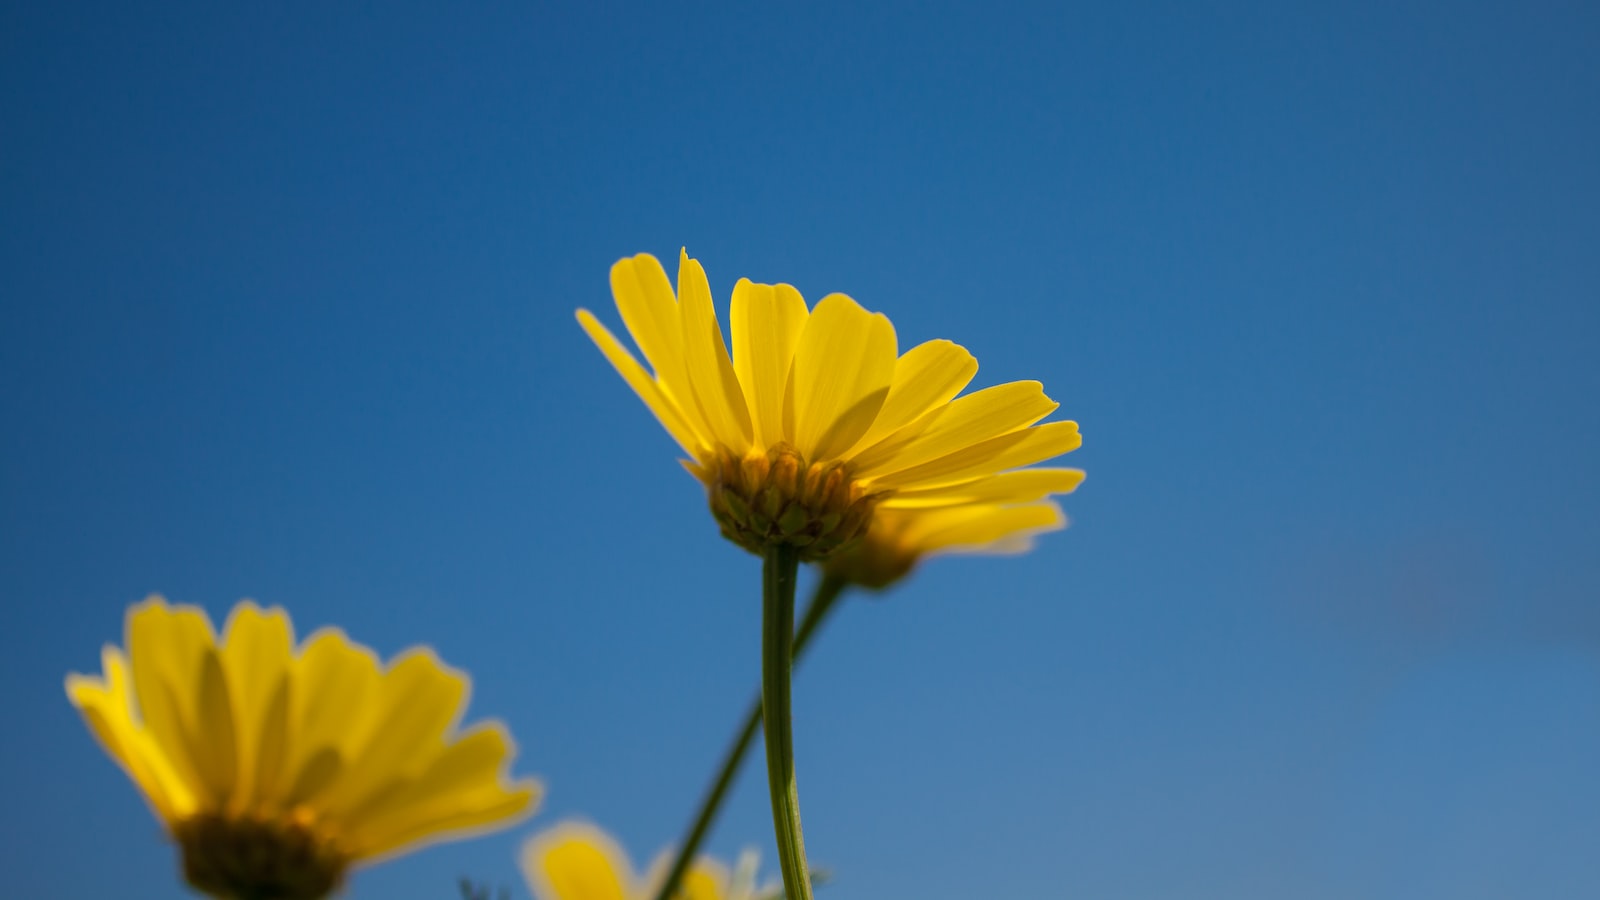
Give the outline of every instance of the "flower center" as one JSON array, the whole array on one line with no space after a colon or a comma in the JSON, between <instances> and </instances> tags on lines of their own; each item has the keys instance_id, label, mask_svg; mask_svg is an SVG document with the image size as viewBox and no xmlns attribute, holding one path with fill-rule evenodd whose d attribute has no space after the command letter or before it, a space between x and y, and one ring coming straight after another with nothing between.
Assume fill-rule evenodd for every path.
<instances>
[{"instance_id":1,"label":"flower center","mask_svg":"<svg viewBox=\"0 0 1600 900\"><path fill-rule=\"evenodd\" d=\"M787 544L801 548L802 561L821 561L865 534L876 505L886 492L873 492L852 478L847 463L837 461L808 464L793 447L783 442L769 449L766 455L742 458L721 447L716 457L698 473L707 486L709 505L725 537L758 555L771 546Z\"/></svg>"},{"instance_id":2,"label":"flower center","mask_svg":"<svg viewBox=\"0 0 1600 900\"><path fill-rule=\"evenodd\" d=\"M185 877L191 886L212 897L230 900L322 900L339 887L348 861L331 842L306 824L290 820L225 817L211 812L192 817L176 825L173 833L182 850Z\"/></svg>"}]
</instances>

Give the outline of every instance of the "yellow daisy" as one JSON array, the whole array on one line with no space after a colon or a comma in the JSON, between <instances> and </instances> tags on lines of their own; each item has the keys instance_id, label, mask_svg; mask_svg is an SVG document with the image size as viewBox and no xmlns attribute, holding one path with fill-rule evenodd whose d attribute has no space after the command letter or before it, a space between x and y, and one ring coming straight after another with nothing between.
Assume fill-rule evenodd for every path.
<instances>
[{"instance_id":1,"label":"yellow daisy","mask_svg":"<svg viewBox=\"0 0 1600 900\"><path fill-rule=\"evenodd\" d=\"M205 612L193 606L171 607L155 596L129 609L125 651L108 644L103 651L103 676L68 675L66 692L106 750L134 781L181 849L185 876L193 887L216 898L315 900L337 890L348 867L416 849L425 844L507 826L534 809L541 787L531 779L508 783L506 771L516 749L502 724L490 720L458 733L456 728L470 688L466 674L445 667L428 647L408 650L383 667L374 653L333 628L317 631L296 649L291 622L282 608L261 609L248 600L235 606L219 641Z\"/></svg>"},{"instance_id":2,"label":"yellow daisy","mask_svg":"<svg viewBox=\"0 0 1600 900\"><path fill-rule=\"evenodd\" d=\"M1016 554L1031 550L1035 536L1066 527L1066 519L1057 503L1023 491L1005 494L1006 485L985 484L1017 475L1037 476L1039 482L1054 481L1047 493L1069 493L1084 476L1077 470L1034 469L997 476L975 484L974 497L992 496L983 488L995 488L999 499L973 499L965 505L941 506L924 509L897 506L880 509L863 539L841 550L821 564L826 574L871 589L882 589L904 577L924 558L946 554Z\"/></svg>"},{"instance_id":3,"label":"yellow daisy","mask_svg":"<svg viewBox=\"0 0 1600 900\"><path fill-rule=\"evenodd\" d=\"M1082 443L1074 421L1035 424L1058 408L1036 381L1012 382L957 397L977 372L977 361L964 348L947 340L928 341L899 354L893 325L841 293L824 297L811 310L794 287L738 281L730 307L732 354L725 343L703 268L684 252L680 256L676 295L659 262L647 253L619 261L611 270L611 287L619 311L650 372L587 309L576 312L581 326L689 456L685 466L706 486L713 514L727 537L756 554L780 543L799 547L802 560L820 560L863 534L878 510L965 505L970 484L1074 450Z\"/></svg>"},{"instance_id":4,"label":"yellow daisy","mask_svg":"<svg viewBox=\"0 0 1600 900\"><path fill-rule=\"evenodd\" d=\"M652 900L661 887L669 866L670 855L663 852L643 875L635 875L626 852L614 838L596 826L583 822L568 820L528 839L521 852L521 865L535 900ZM757 900L782 893L774 883L758 888L755 882L757 859L753 852L746 852L733 869L709 857L699 857L687 872L674 900Z\"/></svg>"}]
</instances>

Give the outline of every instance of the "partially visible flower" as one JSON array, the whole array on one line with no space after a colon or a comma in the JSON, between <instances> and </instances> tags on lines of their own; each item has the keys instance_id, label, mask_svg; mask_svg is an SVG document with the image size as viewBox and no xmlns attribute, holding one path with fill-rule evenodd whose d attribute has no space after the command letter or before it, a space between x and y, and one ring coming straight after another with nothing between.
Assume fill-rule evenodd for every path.
<instances>
[{"instance_id":1,"label":"partially visible flower","mask_svg":"<svg viewBox=\"0 0 1600 900\"><path fill-rule=\"evenodd\" d=\"M192 606L171 607L155 596L129 609L125 652L108 644L103 651L103 676L68 675L65 689L102 745L134 781L181 849L185 877L193 887L214 897L260 900L316 900L337 891L348 868L447 840L508 826L535 807L541 787L532 779L507 783L507 769L516 749L501 723L488 721L458 733L456 727L470 690L467 675L444 666L429 648L412 648L382 667L372 649L350 642L339 629L320 629L296 649L291 622L282 608L261 609L248 600L235 606L219 641L204 611Z\"/></svg>"},{"instance_id":2,"label":"partially visible flower","mask_svg":"<svg viewBox=\"0 0 1600 900\"><path fill-rule=\"evenodd\" d=\"M564 821L528 839L521 852L521 865L535 900L651 900L660 889L671 862L671 853L661 852L644 875L636 875L624 849L614 838L594 825L579 821ZM758 888L755 879L759 859L753 851L745 851L732 870L712 858L702 856L692 864L675 896L676 900L756 900L781 895L781 889L773 882Z\"/></svg>"},{"instance_id":3,"label":"partially visible flower","mask_svg":"<svg viewBox=\"0 0 1600 900\"><path fill-rule=\"evenodd\" d=\"M906 495L916 495L916 509L967 504L963 491L970 483L1070 452L1082 442L1074 421L1035 424L1058 408L1037 382L1012 382L956 398L977 372L977 361L963 348L947 340L928 341L899 355L894 328L884 315L869 313L844 294L829 294L808 311L802 295L789 285L760 285L741 278L733 290L730 315L732 355L725 344L703 268L682 252L676 294L659 262L647 253L619 261L611 270L611 287L623 321L653 371L648 371L587 309L576 313L584 330L690 457L685 466L706 486L710 507L725 536L758 555L775 544L799 547L801 560L820 561L866 532L876 513L902 506Z\"/></svg>"},{"instance_id":4,"label":"partially visible flower","mask_svg":"<svg viewBox=\"0 0 1600 900\"><path fill-rule=\"evenodd\" d=\"M1057 503L1046 497L1073 491L1084 478L1083 471L1067 469L1029 469L981 479L966 486L966 504L918 507L915 493L900 496L901 503L879 509L865 537L821 563L826 574L871 589L883 589L907 575L926 557L948 554L1017 554L1031 550L1035 536L1066 527L1066 519Z\"/></svg>"}]
</instances>

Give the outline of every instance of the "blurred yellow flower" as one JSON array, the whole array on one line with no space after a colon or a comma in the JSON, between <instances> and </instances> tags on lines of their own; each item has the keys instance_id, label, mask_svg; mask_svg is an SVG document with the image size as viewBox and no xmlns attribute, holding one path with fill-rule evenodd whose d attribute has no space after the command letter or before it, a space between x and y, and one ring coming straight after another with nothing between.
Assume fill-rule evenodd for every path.
<instances>
[{"instance_id":1,"label":"blurred yellow flower","mask_svg":"<svg viewBox=\"0 0 1600 900\"><path fill-rule=\"evenodd\" d=\"M405 651L383 668L371 649L351 642L337 629L321 629L295 649L292 625L284 610L243 602L234 607L220 642L203 610L153 597L129 609L125 652L108 644L103 651L103 676L68 675L65 690L105 749L131 777L180 847L189 884L213 897L313 900L337 890L348 867L416 849L425 844L501 828L533 810L541 790L534 780L507 783L507 769L516 749L502 724L490 721L456 732L469 689L467 675L445 667L427 647Z\"/></svg>"},{"instance_id":2,"label":"blurred yellow flower","mask_svg":"<svg viewBox=\"0 0 1600 900\"><path fill-rule=\"evenodd\" d=\"M925 508L910 506L887 506L879 511L863 539L845 548L821 564L826 574L867 588L881 589L904 577L924 558L946 554L1017 554L1030 550L1037 535L1065 527L1067 521L1058 504L1045 495L1071 492L1083 479L1083 473L1076 470L1034 469L994 476L970 485L966 504Z\"/></svg>"},{"instance_id":3,"label":"blurred yellow flower","mask_svg":"<svg viewBox=\"0 0 1600 900\"><path fill-rule=\"evenodd\" d=\"M568 820L528 839L521 852L521 865L535 900L649 900L657 894L671 862L670 854L662 852L644 875L636 876L626 853L610 835L589 823ZM699 857L685 875L675 900L756 900L781 894L781 889L774 883L758 888L755 883L757 856L747 851L732 870L710 857Z\"/></svg>"},{"instance_id":4,"label":"blurred yellow flower","mask_svg":"<svg viewBox=\"0 0 1600 900\"><path fill-rule=\"evenodd\" d=\"M686 466L706 486L713 513L727 538L758 554L777 543L798 546L803 560L821 560L864 533L878 510L968 505L967 488L975 482L1069 452L1081 444L1076 422L1036 423L1058 408L1037 382L1012 382L957 397L977 372L977 362L964 348L947 340L928 341L899 355L894 328L884 315L869 313L844 294L830 294L810 309L792 286L737 282L731 299L731 357L720 328L704 270L682 252L676 294L659 262L647 253L620 261L611 269L611 287L623 321L649 366L650 372L588 310L578 310L578 322L689 456Z\"/></svg>"}]
</instances>

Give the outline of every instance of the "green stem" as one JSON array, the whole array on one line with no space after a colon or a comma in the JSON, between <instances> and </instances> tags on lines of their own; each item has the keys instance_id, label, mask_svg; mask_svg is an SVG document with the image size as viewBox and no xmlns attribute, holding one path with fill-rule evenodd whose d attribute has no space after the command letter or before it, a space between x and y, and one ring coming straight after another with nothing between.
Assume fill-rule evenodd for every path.
<instances>
[{"instance_id":1,"label":"green stem","mask_svg":"<svg viewBox=\"0 0 1600 900\"><path fill-rule=\"evenodd\" d=\"M665 879L658 890L655 900L670 900L676 892L705 838L762 722L762 703L759 693L752 701L747 711L740 731L724 755L714 781L702 800L695 819ZM813 635L834 609L848 583L841 578L825 576L818 584L795 634L792 651L793 661L797 666Z\"/></svg>"},{"instance_id":2,"label":"green stem","mask_svg":"<svg viewBox=\"0 0 1600 900\"><path fill-rule=\"evenodd\" d=\"M787 900L812 900L801 826L793 756L790 684L794 622L794 593L799 560L799 548L785 544L769 545L763 558L762 701L769 788L776 840Z\"/></svg>"}]
</instances>

